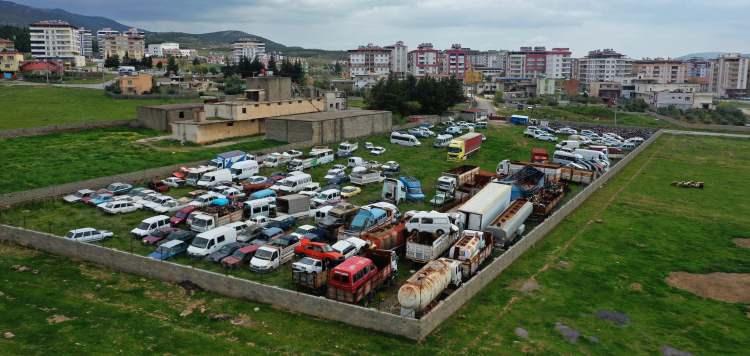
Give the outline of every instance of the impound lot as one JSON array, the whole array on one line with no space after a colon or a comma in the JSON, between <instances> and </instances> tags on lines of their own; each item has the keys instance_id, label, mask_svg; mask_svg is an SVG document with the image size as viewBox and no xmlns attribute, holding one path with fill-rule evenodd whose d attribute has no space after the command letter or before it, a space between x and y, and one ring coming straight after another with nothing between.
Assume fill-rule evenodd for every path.
<instances>
[{"instance_id":1,"label":"impound lot","mask_svg":"<svg viewBox=\"0 0 750 356\"><path fill-rule=\"evenodd\" d=\"M14 338L0 340L0 345L11 353L48 352L52 350L65 353L134 351L183 353L242 352L255 347L259 352L320 353L417 353L421 354L475 352L490 353L656 353L666 346L701 354L739 354L750 347L747 304L712 301L669 286L665 279L673 272L705 273L718 272L749 273L750 250L736 246L731 240L750 237L748 189L741 189L750 172L750 142L742 140L665 135L542 241L420 345L372 332L277 311L262 305L224 298L200 291L190 296L179 287L121 274L16 247L0 246L0 267L6 279L0 299L0 332L12 331ZM670 187L674 180L699 180L707 183L704 190ZM28 266L31 270L21 272L13 265ZM19 214L8 220L3 221L19 224ZM571 341L567 341L558 330L565 330Z\"/></svg>"}]
</instances>

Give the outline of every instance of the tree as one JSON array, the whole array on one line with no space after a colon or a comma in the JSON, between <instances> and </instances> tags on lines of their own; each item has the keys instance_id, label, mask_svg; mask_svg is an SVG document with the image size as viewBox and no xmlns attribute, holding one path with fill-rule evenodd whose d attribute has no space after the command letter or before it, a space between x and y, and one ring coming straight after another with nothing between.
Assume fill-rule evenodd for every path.
<instances>
[{"instance_id":1,"label":"tree","mask_svg":"<svg viewBox=\"0 0 750 356\"><path fill-rule=\"evenodd\" d=\"M240 76L235 74L226 78L224 82L224 93L228 95L234 95L242 93L245 87L245 82Z\"/></svg>"},{"instance_id":2,"label":"tree","mask_svg":"<svg viewBox=\"0 0 750 356\"><path fill-rule=\"evenodd\" d=\"M262 62L261 63L259 59L257 56L252 60L254 61L250 62L249 67L250 76L257 76L266 69Z\"/></svg>"},{"instance_id":3,"label":"tree","mask_svg":"<svg viewBox=\"0 0 750 356\"><path fill-rule=\"evenodd\" d=\"M120 60L118 55L117 54L113 54L112 56L106 58L105 61L104 66L107 68L116 68L120 66Z\"/></svg>"},{"instance_id":4,"label":"tree","mask_svg":"<svg viewBox=\"0 0 750 356\"><path fill-rule=\"evenodd\" d=\"M179 68L174 57L170 56L167 63L166 70L167 74L171 73L176 74L178 74L179 70Z\"/></svg>"},{"instance_id":5,"label":"tree","mask_svg":"<svg viewBox=\"0 0 750 356\"><path fill-rule=\"evenodd\" d=\"M340 63L337 60L334 66L334 73L338 75L340 75L342 71L342 67Z\"/></svg>"},{"instance_id":6,"label":"tree","mask_svg":"<svg viewBox=\"0 0 750 356\"><path fill-rule=\"evenodd\" d=\"M0 26L0 38L8 39L14 42L14 46L17 51L26 53L31 52L30 43L30 33L28 27Z\"/></svg>"},{"instance_id":7,"label":"tree","mask_svg":"<svg viewBox=\"0 0 750 356\"><path fill-rule=\"evenodd\" d=\"M120 62L122 64L120 65L128 66L132 64L127 51L126 51Z\"/></svg>"},{"instance_id":8,"label":"tree","mask_svg":"<svg viewBox=\"0 0 750 356\"><path fill-rule=\"evenodd\" d=\"M197 66L201 64L200 60L197 57L193 59L192 64L193 66Z\"/></svg>"},{"instance_id":9,"label":"tree","mask_svg":"<svg viewBox=\"0 0 750 356\"><path fill-rule=\"evenodd\" d=\"M150 57L144 57L141 62L141 65L146 68L152 68L153 66L153 59Z\"/></svg>"},{"instance_id":10,"label":"tree","mask_svg":"<svg viewBox=\"0 0 750 356\"><path fill-rule=\"evenodd\" d=\"M219 71L215 66L214 68L213 66L209 68L209 72L214 75L218 74L219 72Z\"/></svg>"},{"instance_id":11,"label":"tree","mask_svg":"<svg viewBox=\"0 0 750 356\"><path fill-rule=\"evenodd\" d=\"M268 63L268 69L269 71L273 71L275 73L277 70L277 65L276 61L275 56L270 56Z\"/></svg>"},{"instance_id":12,"label":"tree","mask_svg":"<svg viewBox=\"0 0 750 356\"><path fill-rule=\"evenodd\" d=\"M163 68L163 65L162 61L160 61L156 64L156 68L160 70Z\"/></svg>"},{"instance_id":13,"label":"tree","mask_svg":"<svg viewBox=\"0 0 750 356\"><path fill-rule=\"evenodd\" d=\"M504 96L504 92L501 90L496 90L493 100L495 104L499 105L505 102Z\"/></svg>"}]
</instances>

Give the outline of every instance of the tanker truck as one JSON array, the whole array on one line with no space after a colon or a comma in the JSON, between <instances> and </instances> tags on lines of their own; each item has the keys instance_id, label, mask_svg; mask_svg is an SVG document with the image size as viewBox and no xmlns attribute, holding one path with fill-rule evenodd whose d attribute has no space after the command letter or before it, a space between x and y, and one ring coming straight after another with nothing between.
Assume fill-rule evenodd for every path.
<instances>
[{"instance_id":1,"label":"tanker truck","mask_svg":"<svg viewBox=\"0 0 750 356\"><path fill-rule=\"evenodd\" d=\"M424 313L442 293L445 289L452 285L456 287L460 286L462 280L459 261L443 258L431 261L410 277L406 281L400 288L397 296L401 309L401 316L414 318Z\"/></svg>"},{"instance_id":2,"label":"tanker truck","mask_svg":"<svg viewBox=\"0 0 750 356\"><path fill-rule=\"evenodd\" d=\"M484 230L493 235L496 246L506 249L513 245L525 231L525 227L524 223L533 211L533 204L525 199L518 199L512 204Z\"/></svg>"}]
</instances>

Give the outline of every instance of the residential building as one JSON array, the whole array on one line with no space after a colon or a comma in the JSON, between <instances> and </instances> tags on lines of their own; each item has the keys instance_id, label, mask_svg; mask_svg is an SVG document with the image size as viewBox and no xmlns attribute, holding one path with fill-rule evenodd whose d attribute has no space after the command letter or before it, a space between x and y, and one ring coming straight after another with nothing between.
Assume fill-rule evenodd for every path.
<instances>
[{"instance_id":1,"label":"residential building","mask_svg":"<svg viewBox=\"0 0 750 356\"><path fill-rule=\"evenodd\" d=\"M525 47L521 47L519 51L511 52L517 55L524 55L524 72L523 77L528 78L537 78L544 77L546 72L546 58L547 54L546 47L542 46L533 47L527 46Z\"/></svg>"},{"instance_id":2,"label":"residential building","mask_svg":"<svg viewBox=\"0 0 750 356\"><path fill-rule=\"evenodd\" d=\"M127 56L132 59L141 60L145 55L145 41L144 36L139 35L137 31L130 31L124 33L105 37L104 42L99 44L100 46L100 50L103 49L104 58L108 58L116 55L120 58Z\"/></svg>"},{"instance_id":3,"label":"residential building","mask_svg":"<svg viewBox=\"0 0 750 356\"><path fill-rule=\"evenodd\" d=\"M23 62L24 58L23 54L19 52L12 48L0 48L0 77L7 79L12 79L15 73L19 71L20 64Z\"/></svg>"},{"instance_id":4,"label":"residential building","mask_svg":"<svg viewBox=\"0 0 750 356\"><path fill-rule=\"evenodd\" d=\"M252 60L257 57L260 59L264 59L266 51L266 47L265 43L255 38L246 38L235 41L232 45L232 62L235 64L239 63L243 57Z\"/></svg>"},{"instance_id":5,"label":"residential building","mask_svg":"<svg viewBox=\"0 0 750 356\"><path fill-rule=\"evenodd\" d=\"M371 44L365 46L360 46L356 49L348 51L349 55L349 64L348 77L354 80L355 89L359 89L372 86L380 80L386 78L389 74L391 70L391 50Z\"/></svg>"},{"instance_id":6,"label":"residential building","mask_svg":"<svg viewBox=\"0 0 750 356\"><path fill-rule=\"evenodd\" d=\"M1 38L0 39L0 50L7 49L15 49L15 46L14 41L9 40Z\"/></svg>"},{"instance_id":7,"label":"residential building","mask_svg":"<svg viewBox=\"0 0 750 356\"><path fill-rule=\"evenodd\" d=\"M633 83L636 94L640 93L668 91L673 92L683 92L687 93L700 92L702 87L698 84L684 83L661 83L654 79L648 80L634 80Z\"/></svg>"},{"instance_id":8,"label":"residential building","mask_svg":"<svg viewBox=\"0 0 750 356\"><path fill-rule=\"evenodd\" d=\"M164 42L166 43L154 44L149 44L146 52L146 56L164 57L164 50L180 50L180 45L178 43Z\"/></svg>"},{"instance_id":9,"label":"residential building","mask_svg":"<svg viewBox=\"0 0 750 356\"><path fill-rule=\"evenodd\" d=\"M410 51L408 55L408 70L410 74L416 77L435 76L439 74L440 68L439 51L433 48L432 43L423 43L418 46L416 50Z\"/></svg>"},{"instance_id":10,"label":"residential building","mask_svg":"<svg viewBox=\"0 0 750 356\"><path fill-rule=\"evenodd\" d=\"M701 91L709 91L709 80L711 69L711 61L707 60L703 58L694 57L685 61L687 68L687 82L691 83L700 84L702 85Z\"/></svg>"},{"instance_id":11,"label":"residential building","mask_svg":"<svg viewBox=\"0 0 750 356\"><path fill-rule=\"evenodd\" d=\"M632 62L632 72L637 79L654 80L658 83L685 83L687 80L687 64L679 60L665 59L658 58L656 59L650 59L636 60Z\"/></svg>"},{"instance_id":12,"label":"residential building","mask_svg":"<svg viewBox=\"0 0 750 356\"><path fill-rule=\"evenodd\" d=\"M390 60L390 64L391 66L390 71L398 77L400 78L404 78L408 71L408 48L403 41L397 41L394 45L388 46L383 47L391 51Z\"/></svg>"},{"instance_id":13,"label":"residential building","mask_svg":"<svg viewBox=\"0 0 750 356\"><path fill-rule=\"evenodd\" d=\"M621 54L611 49L598 50L590 51L586 57L579 59L578 63L579 79L582 83L587 84L598 82L619 82L631 75L632 71L632 60Z\"/></svg>"},{"instance_id":14,"label":"residential building","mask_svg":"<svg viewBox=\"0 0 750 356\"><path fill-rule=\"evenodd\" d=\"M110 28L101 28L103 29L99 29L96 33L96 39L99 45L99 48L101 48L103 41L104 43L105 38L111 36L120 35L120 31L114 30Z\"/></svg>"},{"instance_id":15,"label":"residential building","mask_svg":"<svg viewBox=\"0 0 750 356\"><path fill-rule=\"evenodd\" d=\"M58 61L48 61L36 60L34 61L29 61L21 63L19 67L19 72L26 74L32 74L39 75L52 74L61 75L64 71L64 66L62 62Z\"/></svg>"},{"instance_id":16,"label":"residential building","mask_svg":"<svg viewBox=\"0 0 750 356\"><path fill-rule=\"evenodd\" d=\"M642 99L653 109L673 107L681 110L700 109L710 109L714 108L713 101L713 94L704 92L685 92L678 90L666 90L664 91L656 91L641 93L636 93L636 97Z\"/></svg>"},{"instance_id":17,"label":"residential building","mask_svg":"<svg viewBox=\"0 0 750 356\"><path fill-rule=\"evenodd\" d=\"M750 58L742 56L739 54L733 53L721 55L718 59L713 62L712 69L709 74L709 79L710 91L720 97L725 97L748 96L748 83L750 72Z\"/></svg>"},{"instance_id":18,"label":"residential building","mask_svg":"<svg viewBox=\"0 0 750 356\"><path fill-rule=\"evenodd\" d=\"M551 78L540 78L536 80L536 96L556 95L558 92L557 87L558 89L558 84L562 80Z\"/></svg>"},{"instance_id":19,"label":"residential building","mask_svg":"<svg viewBox=\"0 0 750 356\"><path fill-rule=\"evenodd\" d=\"M93 49L93 36L92 31L84 28L79 28L78 30L80 45L81 56L82 55L87 58L93 58L94 54Z\"/></svg>"},{"instance_id":20,"label":"residential building","mask_svg":"<svg viewBox=\"0 0 750 356\"><path fill-rule=\"evenodd\" d=\"M521 53L512 52L507 55L506 72L506 77L514 79L520 79L526 77L526 55Z\"/></svg>"},{"instance_id":21,"label":"residential building","mask_svg":"<svg viewBox=\"0 0 750 356\"><path fill-rule=\"evenodd\" d=\"M133 76L123 76L119 77L118 82L121 91L123 95L141 95L145 94L150 93L153 87L153 76L149 74L143 73L138 74Z\"/></svg>"},{"instance_id":22,"label":"residential building","mask_svg":"<svg viewBox=\"0 0 750 356\"><path fill-rule=\"evenodd\" d=\"M466 71L470 68L470 62L468 56L469 49L462 48L460 44L453 44L450 49L443 51L442 62L442 69L441 74L450 77L455 77L460 80L462 80Z\"/></svg>"},{"instance_id":23,"label":"residential building","mask_svg":"<svg viewBox=\"0 0 750 356\"><path fill-rule=\"evenodd\" d=\"M603 82L594 82L588 83L589 95L593 97L598 97L609 100L615 100L621 96L622 88L622 84L619 82Z\"/></svg>"},{"instance_id":24,"label":"residential building","mask_svg":"<svg viewBox=\"0 0 750 356\"><path fill-rule=\"evenodd\" d=\"M569 48L554 48L546 52L545 61L545 71L544 73L546 78L563 79L572 79L572 60L571 55L572 53Z\"/></svg>"},{"instance_id":25,"label":"residential building","mask_svg":"<svg viewBox=\"0 0 750 356\"><path fill-rule=\"evenodd\" d=\"M81 53L78 29L65 21L55 20L35 22L29 26L31 50L32 58L40 60L58 60L62 61L68 65L79 67L85 65L85 60Z\"/></svg>"}]
</instances>

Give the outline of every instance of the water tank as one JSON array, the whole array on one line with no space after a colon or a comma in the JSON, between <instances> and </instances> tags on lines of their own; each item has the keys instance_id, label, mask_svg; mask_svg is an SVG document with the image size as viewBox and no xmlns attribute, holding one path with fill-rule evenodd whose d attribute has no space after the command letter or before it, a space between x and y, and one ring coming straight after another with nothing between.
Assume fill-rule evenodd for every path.
<instances>
[{"instance_id":1,"label":"water tank","mask_svg":"<svg viewBox=\"0 0 750 356\"><path fill-rule=\"evenodd\" d=\"M427 307L431 302L435 300L450 283L452 279L453 270L457 267L458 262L442 258L431 261L407 280L400 288L398 292L398 300L402 308L420 311Z\"/></svg>"}]
</instances>

